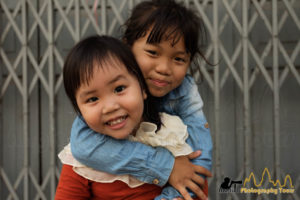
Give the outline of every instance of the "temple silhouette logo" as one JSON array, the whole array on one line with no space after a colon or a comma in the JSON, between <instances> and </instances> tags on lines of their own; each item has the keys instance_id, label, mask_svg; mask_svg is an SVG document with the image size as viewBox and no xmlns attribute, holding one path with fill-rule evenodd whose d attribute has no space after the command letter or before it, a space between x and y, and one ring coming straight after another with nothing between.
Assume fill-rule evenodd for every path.
<instances>
[{"instance_id":1,"label":"temple silhouette logo","mask_svg":"<svg viewBox=\"0 0 300 200\"><path fill-rule=\"evenodd\" d=\"M241 193L246 193L265 194L273 194L277 195L279 193L294 193L295 190L292 181L291 177L288 173L285 177L283 183L281 183L279 179L273 180L272 178L268 169L269 168L265 168L260 178L258 179L257 180L253 172L250 173L249 177L245 178L243 186L240 190Z\"/></svg>"}]
</instances>

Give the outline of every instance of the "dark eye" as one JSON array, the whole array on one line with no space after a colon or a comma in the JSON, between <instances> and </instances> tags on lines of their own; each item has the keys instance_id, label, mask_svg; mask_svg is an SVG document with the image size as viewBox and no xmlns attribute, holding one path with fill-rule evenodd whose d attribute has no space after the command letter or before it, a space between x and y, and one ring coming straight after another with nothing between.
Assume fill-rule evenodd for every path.
<instances>
[{"instance_id":1,"label":"dark eye","mask_svg":"<svg viewBox=\"0 0 300 200\"><path fill-rule=\"evenodd\" d=\"M126 87L124 86L119 86L115 88L114 93L119 93L123 91Z\"/></svg>"},{"instance_id":2,"label":"dark eye","mask_svg":"<svg viewBox=\"0 0 300 200\"><path fill-rule=\"evenodd\" d=\"M175 59L176 61L185 63L187 61L183 58L179 57L175 57Z\"/></svg>"},{"instance_id":3,"label":"dark eye","mask_svg":"<svg viewBox=\"0 0 300 200\"><path fill-rule=\"evenodd\" d=\"M147 53L151 55L156 56L157 54L157 52L153 50L146 50Z\"/></svg>"},{"instance_id":4,"label":"dark eye","mask_svg":"<svg viewBox=\"0 0 300 200\"><path fill-rule=\"evenodd\" d=\"M87 103L91 103L97 101L98 99L98 97L92 97L88 99L87 98Z\"/></svg>"}]
</instances>

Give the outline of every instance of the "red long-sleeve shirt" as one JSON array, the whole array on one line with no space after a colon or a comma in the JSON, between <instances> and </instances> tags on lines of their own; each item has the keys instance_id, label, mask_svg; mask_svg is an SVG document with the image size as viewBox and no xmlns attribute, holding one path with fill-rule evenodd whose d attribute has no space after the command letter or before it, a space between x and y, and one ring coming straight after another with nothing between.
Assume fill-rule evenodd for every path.
<instances>
[{"instance_id":1,"label":"red long-sleeve shirt","mask_svg":"<svg viewBox=\"0 0 300 200\"><path fill-rule=\"evenodd\" d=\"M63 165L59 181L56 192L55 200L126 200L153 200L157 195L161 194L162 188L156 185L152 184L144 184L138 187L131 188L125 183L121 181L115 181L112 183L101 183L89 180L79 175L73 171L72 166L68 165ZM207 194L207 190L205 193Z\"/></svg>"}]
</instances>

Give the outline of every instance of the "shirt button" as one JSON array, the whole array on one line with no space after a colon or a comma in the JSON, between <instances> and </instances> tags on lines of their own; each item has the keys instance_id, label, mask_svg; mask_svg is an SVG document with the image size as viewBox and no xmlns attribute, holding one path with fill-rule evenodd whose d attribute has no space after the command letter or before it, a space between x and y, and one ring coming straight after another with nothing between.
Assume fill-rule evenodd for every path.
<instances>
[{"instance_id":1,"label":"shirt button","mask_svg":"<svg viewBox=\"0 0 300 200\"><path fill-rule=\"evenodd\" d=\"M156 185L160 184L159 183L159 180L158 179L154 179L152 183Z\"/></svg>"},{"instance_id":2,"label":"shirt button","mask_svg":"<svg viewBox=\"0 0 300 200\"><path fill-rule=\"evenodd\" d=\"M209 128L209 124L207 123L206 122L204 126L206 126L204 127L208 129Z\"/></svg>"}]
</instances>

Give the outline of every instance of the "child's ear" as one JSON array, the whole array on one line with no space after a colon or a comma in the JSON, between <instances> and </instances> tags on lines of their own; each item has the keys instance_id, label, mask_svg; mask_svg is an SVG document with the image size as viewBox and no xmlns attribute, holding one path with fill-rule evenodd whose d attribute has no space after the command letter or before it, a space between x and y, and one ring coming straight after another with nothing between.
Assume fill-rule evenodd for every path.
<instances>
[{"instance_id":1,"label":"child's ear","mask_svg":"<svg viewBox=\"0 0 300 200\"><path fill-rule=\"evenodd\" d=\"M143 99L146 100L147 98L147 94L145 90L142 91L143 95Z\"/></svg>"}]
</instances>

